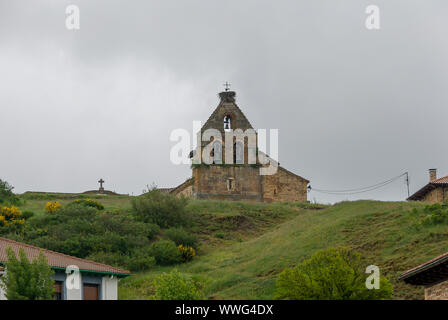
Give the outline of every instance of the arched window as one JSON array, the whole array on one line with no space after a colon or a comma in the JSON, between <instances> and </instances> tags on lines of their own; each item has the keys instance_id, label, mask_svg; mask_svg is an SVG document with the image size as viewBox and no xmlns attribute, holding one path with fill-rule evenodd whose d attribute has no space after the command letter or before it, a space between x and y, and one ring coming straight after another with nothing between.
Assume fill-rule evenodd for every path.
<instances>
[{"instance_id":1,"label":"arched window","mask_svg":"<svg viewBox=\"0 0 448 320\"><path fill-rule=\"evenodd\" d=\"M230 131L231 129L231 117L230 115L226 115L225 117L224 115L224 131Z\"/></svg>"}]
</instances>

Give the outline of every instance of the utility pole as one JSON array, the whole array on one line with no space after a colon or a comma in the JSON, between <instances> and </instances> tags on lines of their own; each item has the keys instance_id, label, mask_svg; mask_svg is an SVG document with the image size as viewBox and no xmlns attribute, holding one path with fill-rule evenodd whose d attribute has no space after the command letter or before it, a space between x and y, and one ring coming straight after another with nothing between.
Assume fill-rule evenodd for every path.
<instances>
[{"instance_id":1,"label":"utility pole","mask_svg":"<svg viewBox=\"0 0 448 320\"><path fill-rule=\"evenodd\" d=\"M408 172L404 173L406 174L406 180L407 188L408 198L410 197L410 193L409 182L409 176Z\"/></svg>"}]
</instances>

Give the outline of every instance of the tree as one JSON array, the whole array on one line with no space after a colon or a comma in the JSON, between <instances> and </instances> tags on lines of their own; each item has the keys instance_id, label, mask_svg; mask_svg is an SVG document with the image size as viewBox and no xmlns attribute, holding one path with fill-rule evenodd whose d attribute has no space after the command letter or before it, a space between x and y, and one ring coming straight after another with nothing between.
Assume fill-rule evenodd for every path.
<instances>
[{"instance_id":1,"label":"tree","mask_svg":"<svg viewBox=\"0 0 448 320\"><path fill-rule=\"evenodd\" d=\"M6 271L4 276L0 277L0 284L6 292L6 298L9 300L48 300L53 299L54 289L54 282L52 279L54 272L48 265L46 256L40 251L38 258L34 259L31 264L27 257L24 250L20 249L18 253L19 258L17 258L15 253L9 246L6 250L7 256L7 262L5 263Z\"/></svg>"},{"instance_id":2,"label":"tree","mask_svg":"<svg viewBox=\"0 0 448 320\"><path fill-rule=\"evenodd\" d=\"M149 252L155 259L158 265L171 265L179 263L182 261L182 252L178 249L173 241L169 240L159 240L159 241L152 243L149 249Z\"/></svg>"},{"instance_id":3,"label":"tree","mask_svg":"<svg viewBox=\"0 0 448 320\"><path fill-rule=\"evenodd\" d=\"M137 219L146 223L154 223L158 225L162 228L181 226L190 223L191 216L190 215L186 208L189 199L182 197L176 197L175 195L162 193L160 190L153 188L141 196L134 198L131 202L134 214Z\"/></svg>"},{"instance_id":4,"label":"tree","mask_svg":"<svg viewBox=\"0 0 448 320\"><path fill-rule=\"evenodd\" d=\"M191 279L190 279L183 275L175 269L168 273L163 273L155 279L154 283L155 295L155 299L160 300L201 300L206 298L200 288L200 284Z\"/></svg>"},{"instance_id":5,"label":"tree","mask_svg":"<svg viewBox=\"0 0 448 320\"><path fill-rule=\"evenodd\" d=\"M368 275L365 272L365 266L362 262L361 255L346 248L332 248L316 252L311 258L294 268L289 268L280 273L277 280L276 299L299 300L356 300L379 299L386 299L390 298L393 290L391 285L387 279L383 277L380 278L380 285L379 289L367 289L365 283Z\"/></svg>"},{"instance_id":6,"label":"tree","mask_svg":"<svg viewBox=\"0 0 448 320\"><path fill-rule=\"evenodd\" d=\"M12 186L7 182L0 179L0 203L18 204L20 201L19 199L13 192L14 187Z\"/></svg>"}]
</instances>

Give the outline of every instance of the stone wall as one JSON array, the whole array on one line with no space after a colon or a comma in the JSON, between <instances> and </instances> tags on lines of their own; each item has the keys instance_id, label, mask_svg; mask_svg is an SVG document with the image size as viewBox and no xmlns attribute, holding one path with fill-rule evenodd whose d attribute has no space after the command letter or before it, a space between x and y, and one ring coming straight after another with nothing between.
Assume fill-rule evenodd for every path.
<instances>
[{"instance_id":1,"label":"stone wall","mask_svg":"<svg viewBox=\"0 0 448 320\"><path fill-rule=\"evenodd\" d=\"M439 187L437 188L432 190L426 194L422 201L424 202L431 203L443 202L448 199L447 190L445 187Z\"/></svg>"},{"instance_id":2,"label":"stone wall","mask_svg":"<svg viewBox=\"0 0 448 320\"><path fill-rule=\"evenodd\" d=\"M261 178L259 174L259 168L254 166L246 165L227 166L217 165L212 165L208 166L202 165L193 168L193 196L199 199L222 199L245 200L256 200L261 201L261 192L262 188L261 183Z\"/></svg>"},{"instance_id":3,"label":"stone wall","mask_svg":"<svg viewBox=\"0 0 448 320\"><path fill-rule=\"evenodd\" d=\"M258 137L254 130L255 136L247 137L242 140L240 135L238 140L233 136L225 135L230 133L229 129L239 129L248 135L254 129L235 101L236 93L232 91L220 92L220 103L198 133L204 134L208 129L214 129L214 134L206 137L198 135L198 140L202 146L201 150L197 149L192 153L193 159L193 172L190 184L192 188L182 185L175 188L172 193L176 195L187 195L199 199L215 199L248 200L274 202L281 201L294 201L307 202L307 185L308 181L282 168L273 176L260 176L260 162L256 158L253 164L249 164L249 155L257 155ZM228 144L232 146L242 146L244 151L227 150L232 159L226 159L226 139L231 140ZM224 129L224 121L225 117L230 117L230 128ZM242 160L242 164L233 164L233 158ZM217 148L204 150L209 144ZM202 155L206 155L206 159L202 159ZM222 159L222 164L217 160ZM213 155L214 159L209 157Z\"/></svg>"},{"instance_id":4,"label":"stone wall","mask_svg":"<svg viewBox=\"0 0 448 320\"><path fill-rule=\"evenodd\" d=\"M194 179L190 178L183 183L170 191L170 193L179 197L192 197L193 194L192 189L193 180Z\"/></svg>"},{"instance_id":5,"label":"stone wall","mask_svg":"<svg viewBox=\"0 0 448 320\"><path fill-rule=\"evenodd\" d=\"M188 185L190 186L186 186L184 189L177 193L178 196L183 197L181 196L186 197L192 197L193 193L192 189L192 185Z\"/></svg>"},{"instance_id":6,"label":"stone wall","mask_svg":"<svg viewBox=\"0 0 448 320\"><path fill-rule=\"evenodd\" d=\"M425 287L425 300L448 300L448 280L447 280L431 286Z\"/></svg>"},{"instance_id":7,"label":"stone wall","mask_svg":"<svg viewBox=\"0 0 448 320\"><path fill-rule=\"evenodd\" d=\"M269 175L263 176L263 201L270 202L280 202L284 201L289 202L307 202L307 187L308 181L288 171L281 167L279 167L277 173L273 175Z\"/></svg>"},{"instance_id":8,"label":"stone wall","mask_svg":"<svg viewBox=\"0 0 448 320\"><path fill-rule=\"evenodd\" d=\"M307 187L308 181L290 172L283 168L279 167L277 173L273 175L260 176L259 171L259 167L247 165L227 166L212 165L208 166L203 165L193 168L193 187L191 191L194 197L200 199L218 199L241 200L251 200L271 202L279 202L283 201L292 202L307 202ZM231 188L229 185L229 180L231 180Z\"/></svg>"}]
</instances>

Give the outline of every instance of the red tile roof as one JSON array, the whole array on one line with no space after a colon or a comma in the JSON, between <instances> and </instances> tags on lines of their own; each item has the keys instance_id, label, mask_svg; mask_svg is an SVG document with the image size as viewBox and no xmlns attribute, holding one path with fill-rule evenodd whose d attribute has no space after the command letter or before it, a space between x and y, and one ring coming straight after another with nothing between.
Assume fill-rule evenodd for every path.
<instances>
[{"instance_id":1,"label":"red tile roof","mask_svg":"<svg viewBox=\"0 0 448 320\"><path fill-rule=\"evenodd\" d=\"M17 254L20 248L24 249L28 260L32 261L38 257L40 250L47 257L49 266L56 268L65 268L70 265L75 265L82 271L86 271L117 275L120 276L125 276L130 275L130 272L126 270L88 260L75 257L60 253L15 241L6 238L0 237L0 263L7 261L6 250L7 247L11 247Z\"/></svg>"},{"instance_id":2,"label":"red tile roof","mask_svg":"<svg viewBox=\"0 0 448 320\"><path fill-rule=\"evenodd\" d=\"M444 176L446 177L439 178L435 180L434 180L430 183L437 184L448 184L448 176Z\"/></svg>"}]
</instances>

